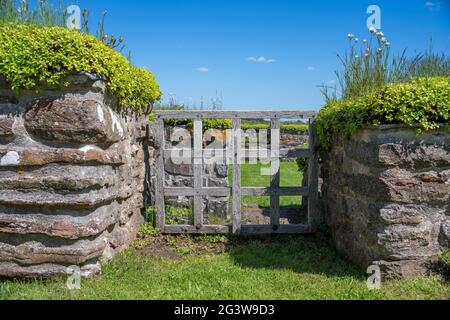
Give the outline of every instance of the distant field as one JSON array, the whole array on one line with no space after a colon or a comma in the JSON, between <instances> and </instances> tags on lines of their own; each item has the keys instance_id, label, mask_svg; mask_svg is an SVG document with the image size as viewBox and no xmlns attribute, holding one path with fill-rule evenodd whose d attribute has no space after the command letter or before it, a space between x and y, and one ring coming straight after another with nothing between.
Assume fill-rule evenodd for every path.
<instances>
[{"instance_id":1,"label":"distant field","mask_svg":"<svg viewBox=\"0 0 450 320\"><path fill-rule=\"evenodd\" d=\"M269 168L269 165L264 165L260 164L242 164L241 168L242 182L243 187L270 187L270 176L265 176L261 174L261 168ZM281 172L280 170L281 180L280 185L283 187L296 187L301 186L301 183L303 175L299 171L296 162L281 162ZM270 197L252 197L246 196L242 198L243 204L256 204L262 207L270 207ZM301 196L296 197L288 196L282 196L280 200L280 206L299 206L301 203ZM229 177L232 177L232 172L230 168Z\"/></svg>"}]
</instances>

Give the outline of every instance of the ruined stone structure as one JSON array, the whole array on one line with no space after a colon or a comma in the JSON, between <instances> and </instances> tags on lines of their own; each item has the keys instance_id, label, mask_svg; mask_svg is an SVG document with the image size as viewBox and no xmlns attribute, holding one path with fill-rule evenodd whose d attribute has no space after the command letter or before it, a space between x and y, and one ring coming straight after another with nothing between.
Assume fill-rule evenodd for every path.
<instances>
[{"instance_id":1,"label":"ruined stone structure","mask_svg":"<svg viewBox=\"0 0 450 320\"><path fill-rule=\"evenodd\" d=\"M83 276L91 276L101 272L100 262L111 258L133 240L143 220L142 214L145 180L151 184L145 191L149 197L155 184L154 151L152 145L152 127L146 118L118 111L116 98L109 95L102 80L90 74L73 74L62 82L69 84L57 90L46 88L39 92L22 92L19 96L10 90L8 84L0 79L0 277L35 277L65 274L69 266L80 266ZM324 211L338 250L361 267L378 264L386 274L409 276L426 272L429 263L450 244L450 135L447 128L418 135L413 129L397 126L363 129L348 140L337 137L330 152L323 153L321 167L323 183L321 187ZM167 186L181 187L193 185L193 166L176 164L169 157L165 164L165 182ZM204 165L204 187L228 187L228 165L215 163ZM214 213L226 218L229 204L227 198L206 197L204 205L205 218ZM218 130L209 137L222 142L227 138ZM172 198L173 203L183 204L186 198ZM302 141L285 137L287 141L298 144ZM173 145L169 138L172 134L167 132L168 146Z\"/></svg>"},{"instance_id":2,"label":"ruined stone structure","mask_svg":"<svg viewBox=\"0 0 450 320\"><path fill-rule=\"evenodd\" d=\"M25 277L48 276L66 273L66 267L73 265L80 266L83 277L100 273L100 261L109 259L133 240L143 219L142 214L145 167L142 143L145 133L142 120L131 114L119 114L116 100L107 94L103 80L88 74L75 74L63 80L69 84L58 90L46 89L40 92L23 92L20 96L10 91L6 83L0 83L0 277Z\"/></svg>"},{"instance_id":3,"label":"ruined stone structure","mask_svg":"<svg viewBox=\"0 0 450 320\"><path fill-rule=\"evenodd\" d=\"M371 265L379 265L384 273L389 276L399 275L408 276L426 273L430 263L449 245L450 235L450 132L444 128L416 136L415 130L399 126L381 126L383 127L362 130L347 140L336 138L332 151L323 154L324 162L322 172L324 183L322 190L326 217L338 250L352 261L365 268Z\"/></svg>"}]
</instances>

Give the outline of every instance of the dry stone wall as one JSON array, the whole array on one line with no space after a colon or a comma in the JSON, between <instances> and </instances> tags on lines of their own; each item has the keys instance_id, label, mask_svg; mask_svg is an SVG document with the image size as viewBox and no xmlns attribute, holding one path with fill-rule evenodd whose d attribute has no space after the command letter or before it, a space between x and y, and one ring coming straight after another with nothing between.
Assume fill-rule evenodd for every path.
<instances>
[{"instance_id":1,"label":"dry stone wall","mask_svg":"<svg viewBox=\"0 0 450 320\"><path fill-rule=\"evenodd\" d=\"M431 263L450 243L450 132L444 128L419 135L413 129L397 126L381 126L383 127L362 130L348 140L337 138L331 151L323 154L322 174L324 182L322 190L326 215L337 248L342 254L363 267L379 265L386 276L409 276L427 273Z\"/></svg>"},{"instance_id":2,"label":"dry stone wall","mask_svg":"<svg viewBox=\"0 0 450 320\"><path fill-rule=\"evenodd\" d=\"M84 277L100 273L100 261L107 260L124 248L133 240L143 219L142 215L145 167L142 143L145 137L144 120L133 115L118 113L116 100L107 94L103 80L88 74L73 74L66 79L68 86L62 86L60 90L45 89L39 93L23 92L19 95L11 91L7 83L0 83L0 277L45 277L66 273L67 266L78 265Z\"/></svg>"}]
</instances>

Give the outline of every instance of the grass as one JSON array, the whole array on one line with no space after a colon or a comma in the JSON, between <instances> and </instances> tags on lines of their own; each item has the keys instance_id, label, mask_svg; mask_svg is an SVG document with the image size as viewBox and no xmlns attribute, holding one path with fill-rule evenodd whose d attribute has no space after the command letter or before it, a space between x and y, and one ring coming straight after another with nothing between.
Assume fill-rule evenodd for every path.
<instances>
[{"instance_id":1,"label":"grass","mask_svg":"<svg viewBox=\"0 0 450 320\"><path fill-rule=\"evenodd\" d=\"M241 170L242 180L242 187L270 187L270 176L262 175L260 170L263 168L270 168L270 165L264 165L260 163L256 164L242 164ZM283 187L296 187L301 186L302 177L302 173L299 172L297 164L294 162L281 162L280 181L280 185ZM244 196L242 199L243 204L256 204L260 207L270 207L270 197L256 197ZM301 197L283 196L280 199L280 206L299 206L301 203ZM230 172L229 177L232 177L232 172Z\"/></svg>"},{"instance_id":2,"label":"grass","mask_svg":"<svg viewBox=\"0 0 450 320\"><path fill-rule=\"evenodd\" d=\"M69 291L66 287L64 278L45 281L37 280L26 282L12 281L0 282L0 299L180 299L184 300L199 299L448 299L450 286L438 276L405 280L383 281L381 290L370 291L366 288L366 274L339 256L327 240L318 235L315 237L285 236L266 238L241 238L211 237L157 237L149 240L164 244L165 250L172 251L178 258L157 256L146 250L129 249L104 266L102 276L94 279L82 279L81 290ZM219 248L216 253L210 248ZM148 248L156 248L155 243Z\"/></svg>"}]
</instances>

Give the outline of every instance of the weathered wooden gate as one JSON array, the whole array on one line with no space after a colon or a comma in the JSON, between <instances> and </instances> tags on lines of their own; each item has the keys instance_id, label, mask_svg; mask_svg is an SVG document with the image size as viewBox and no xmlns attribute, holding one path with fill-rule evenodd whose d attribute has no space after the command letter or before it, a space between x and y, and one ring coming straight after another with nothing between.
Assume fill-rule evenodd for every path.
<instances>
[{"instance_id":1,"label":"weathered wooden gate","mask_svg":"<svg viewBox=\"0 0 450 320\"><path fill-rule=\"evenodd\" d=\"M293 234L312 233L316 231L318 210L318 158L314 122L317 112L311 111L248 112L216 111L157 111L155 127L156 178L155 195L156 217L156 225L164 233L168 234L197 233L218 234L222 233L247 234ZM241 159L246 156L242 148L241 119L270 119L271 123L270 147L271 181L270 188L241 188ZM232 187L203 187L203 163L204 159L203 140L203 119L232 119L232 144L227 146L233 159L232 164L233 168ZM194 187L168 187L164 186L165 174L164 162L166 157L170 156L171 150L165 148L165 134L164 123L165 119L193 119L193 165ZM293 156L308 158L308 187L280 187L280 155L288 152ZM309 119L309 144L308 149L280 150L280 135L281 119ZM241 196L270 196L270 225L250 225L241 223ZM165 221L165 197L172 196L186 196L193 197L194 225L168 225ZM203 200L204 196L232 197L232 225L204 225ZM280 224L280 196L298 196L308 196L308 218L306 224Z\"/></svg>"}]
</instances>

